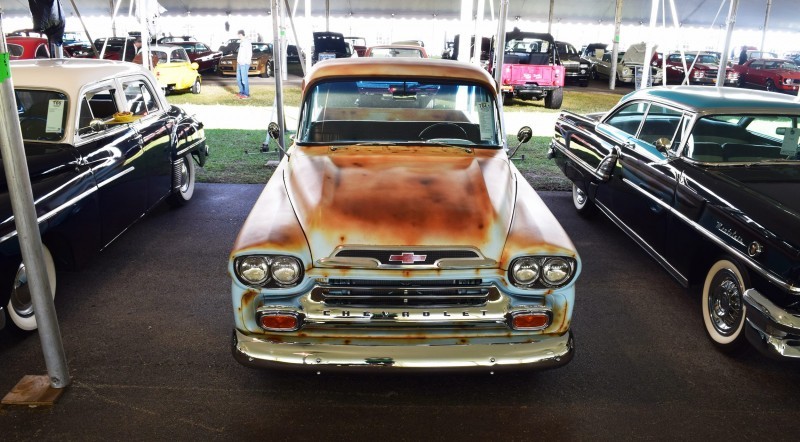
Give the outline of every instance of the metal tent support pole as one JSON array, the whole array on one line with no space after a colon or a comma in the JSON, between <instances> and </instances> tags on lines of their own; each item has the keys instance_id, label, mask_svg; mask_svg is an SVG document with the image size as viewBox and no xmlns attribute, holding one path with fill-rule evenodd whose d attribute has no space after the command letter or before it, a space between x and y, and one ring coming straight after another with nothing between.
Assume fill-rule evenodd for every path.
<instances>
[{"instance_id":1,"label":"metal tent support pole","mask_svg":"<svg viewBox=\"0 0 800 442\"><path fill-rule=\"evenodd\" d=\"M717 74L716 87L723 87L726 73L726 70L732 35L736 19L736 16L738 8L739 0L731 0L728 17L726 24L726 35L724 48L721 55L719 70Z\"/></svg>"},{"instance_id":2,"label":"metal tent support pole","mask_svg":"<svg viewBox=\"0 0 800 442\"><path fill-rule=\"evenodd\" d=\"M280 74L274 75L276 88L275 99L275 105L277 109L277 121L279 128L279 135L277 141L280 148L278 153L279 157L279 162L283 157L283 152L285 148L284 138L285 130L283 96L282 84L283 82ZM280 45L279 24L280 0L273 0L271 5L273 28L273 59L274 63L273 72L280 72L282 61L282 49Z\"/></svg>"},{"instance_id":3,"label":"metal tent support pole","mask_svg":"<svg viewBox=\"0 0 800 442\"><path fill-rule=\"evenodd\" d=\"M51 386L55 388L63 388L71 383L49 282L43 256L43 247L40 235L22 137L8 56L8 48L2 26L2 11L0 11L0 153L5 171L18 239L27 274L31 297L35 313L45 361Z\"/></svg>"},{"instance_id":4,"label":"metal tent support pole","mask_svg":"<svg viewBox=\"0 0 800 442\"><path fill-rule=\"evenodd\" d=\"M761 51L765 51L765 39L769 23L769 17L770 17L773 0L767 0L767 4L762 34L760 49Z\"/></svg>"},{"instance_id":5,"label":"metal tent support pole","mask_svg":"<svg viewBox=\"0 0 800 442\"><path fill-rule=\"evenodd\" d=\"M612 44L611 65L609 76L609 89L614 91L616 82L616 75L618 63L619 43L620 39L621 21L623 4L623 0L616 0L615 15L615 27L613 40Z\"/></svg>"},{"instance_id":6,"label":"metal tent support pole","mask_svg":"<svg viewBox=\"0 0 800 442\"><path fill-rule=\"evenodd\" d=\"M554 6L555 0L550 0L549 8L548 23L547 33L552 35L552 25L554 14Z\"/></svg>"},{"instance_id":7,"label":"metal tent support pole","mask_svg":"<svg viewBox=\"0 0 800 442\"><path fill-rule=\"evenodd\" d=\"M469 62L471 53L470 43L471 39L470 34L473 30L469 28L472 21L474 4L474 0L461 0L460 22L459 23L460 34L457 51L458 51L458 61Z\"/></svg>"},{"instance_id":8,"label":"metal tent support pole","mask_svg":"<svg viewBox=\"0 0 800 442\"><path fill-rule=\"evenodd\" d=\"M501 86L504 51L505 45L506 25L508 10L509 0L500 0L500 9L498 17L498 23L497 34L495 39L494 56L493 65L495 82L499 92Z\"/></svg>"},{"instance_id":9,"label":"metal tent support pole","mask_svg":"<svg viewBox=\"0 0 800 442\"><path fill-rule=\"evenodd\" d=\"M76 5L74 0L70 0L71 3L74 10L89 41L91 47L94 54L95 58L99 58L99 53L94 45L94 41L91 37L83 19Z\"/></svg>"},{"instance_id":10,"label":"metal tent support pole","mask_svg":"<svg viewBox=\"0 0 800 442\"><path fill-rule=\"evenodd\" d=\"M641 81L638 87L643 88L648 86L650 74L650 61L652 57L654 48L653 42L658 14L659 0L652 0L651 7L651 13L649 27L649 35L645 45L645 51L642 69ZM634 82L636 82L636 78L634 76Z\"/></svg>"},{"instance_id":11,"label":"metal tent support pole","mask_svg":"<svg viewBox=\"0 0 800 442\"><path fill-rule=\"evenodd\" d=\"M299 40L298 39L295 25L293 19L294 14L292 11L288 16L294 39L298 53L300 62L301 69L304 77L306 73L305 57ZM288 0L284 0L285 6L287 11L289 11L289 7Z\"/></svg>"}]
</instances>

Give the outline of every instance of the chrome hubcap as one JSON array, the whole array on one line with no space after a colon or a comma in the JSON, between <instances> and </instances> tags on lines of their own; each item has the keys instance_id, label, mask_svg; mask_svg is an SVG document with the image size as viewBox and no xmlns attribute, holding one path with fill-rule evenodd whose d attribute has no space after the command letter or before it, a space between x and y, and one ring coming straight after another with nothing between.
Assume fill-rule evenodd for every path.
<instances>
[{"instance_id":1,"label":"chrome hubcap","mask_svg":"<svg viewBox=\"0 0 800 442\"><path fill-rule=\"evenodd\" d=\"M27 273L24 264L20 264L20 266L15 277L12 291L10 301L12 307L17 314L22 317L30 317L33 313L33 309L27 278Z\"/></svg>"},{"instance_id":2,"label":"chrome hubcap","mask_svg":"<svg viewBox=\"0 0 800 442\"><path fill-rule=\"evenodd\" d=\"M730 270L725 269L715 275L711 285L708 301L709 313L710 318L717 332L724 336L729 336L736 332L743 316L742 291L735 274Z\"/></svg>"},{"instance_id":3,"label":"chrome hubcap","mask_svg":"<svg viewBox=\"0 0 800 442\"><path fill-rule=\"evenodd\" d=\"M574 190L573 195L574 193L574 198L575 202L578 207L582 207L586 202L586 195L581 189L576 186L573 187Z\"/></svg>"},{"instance_id":4,"label":"chrome hubcap","mask_svg":"<svg viewBox=\"0 0 800 442\"><path fill-rule=\"evenodd\" d=\"M180 190L182 193L187 191L189 187L189 175L188 168L186 164L187 159L183 159L185 160L181 163L180 178Z\"/></svg>"}]
</instances>

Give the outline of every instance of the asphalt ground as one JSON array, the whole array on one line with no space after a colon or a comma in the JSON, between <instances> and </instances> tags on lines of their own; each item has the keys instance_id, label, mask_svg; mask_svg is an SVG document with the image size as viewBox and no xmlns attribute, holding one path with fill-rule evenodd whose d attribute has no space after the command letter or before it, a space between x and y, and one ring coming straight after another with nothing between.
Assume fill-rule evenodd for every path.
<instances>
[{"instance_id":1,"label":"asphalt ground","mask_svg":"<svg viewBox=\"0 0 800 442\"><path fill-rule=\"evenodd\" d=\"M79 271L58 271L57 307L72 383L53 407L0 406L0 440L18 440L345 440L593 440L630 439L797 440L800 388L800 365L766 359L755 351L735 359L717 352L704 334L697 291L685 291L621 231L601 215L590 222L573 214L569 192L544 192L540 194L575 242L585 266L578 280L573 326L577 350L573 362L561 368L540 372L427 375L355 373L288 373L250 369L235 362L229 349L233 322L226 259L236 234L262 185L199 184L189 205L175 210L161 205ZM11 390L25 374L46 374L37 334L19 336L3 331L0 337L0 396Z\"/></svg>"}]
</instances>

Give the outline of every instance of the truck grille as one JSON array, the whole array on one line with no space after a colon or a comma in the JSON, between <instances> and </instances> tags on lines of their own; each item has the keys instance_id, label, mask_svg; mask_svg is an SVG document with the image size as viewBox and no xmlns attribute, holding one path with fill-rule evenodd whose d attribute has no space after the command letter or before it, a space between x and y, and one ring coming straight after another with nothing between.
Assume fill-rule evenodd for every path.
<instances>
[{"instance_id":1,"label":"truck grille","mask_svg":"<svg viewBox=\"0 0 800 442\"><path fill-rule=\"evenodd\" d=\"M421 280L417 281L401 280L369 280L347 279L329 279L327 283L314 289L311 296L331 306L348 307L455 307L484 305L489 300L499 296L499 292L490 285L483 284L481 279L453 280Z\"/></svg>"}]
</instances>

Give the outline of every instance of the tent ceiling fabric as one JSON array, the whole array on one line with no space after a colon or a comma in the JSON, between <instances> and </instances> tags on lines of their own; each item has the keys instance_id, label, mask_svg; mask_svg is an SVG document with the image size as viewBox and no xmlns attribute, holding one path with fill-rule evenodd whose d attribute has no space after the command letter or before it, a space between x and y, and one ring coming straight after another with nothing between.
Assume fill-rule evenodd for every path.
<instances>
[{"instance_id":1,"label":"tent ceiling fabric","mask_svg":"<svg viewBox=\"0 0 800 442\"><path fill-rule=\"evenodd\" d=\"M396 18L424 18L459 19L461 0L407 0L400 2L392 0L330 0L331 16L337 17L346 16L387 18L394 14ZM167 11L163 16L194 14L210 15L217 14L262 14L270 9L271 0L158 0ZM565 22L613 22L615 0L555 0L554 20ZM679 20L686 26L710 26L720 10L721 0L675 0ZM772 0L772 8L769 20L769 30L800 31L800 22L797 18L797 0ZM511 23L518 17L525 21L548 21L550 0L510 0L508 18ZM768 0L740 0L736 28L757 29L763 27ZM623 24L649 23L651 0L623 0ZM111 15L111 0L75 0L82 15ZM28 15L28 0L3 0L4 13L10 15ZM325 2L321 0L311 0L313 16L324 15ZM716 21L717 25L724 26L730 2L726 1ZM500 0L486 0L486 18L491 17L490 8L498 9ZM62 5L67 15L73 11L69 0L62 0ZM298 0L297 15L304 15L305 0ZM123 0L123 9L127 9L128 1ZM671 25L671 16L667 13L667 22ZM295 0L289 0L290 7L294 5Z\"/></svg>"}]
</instances>

